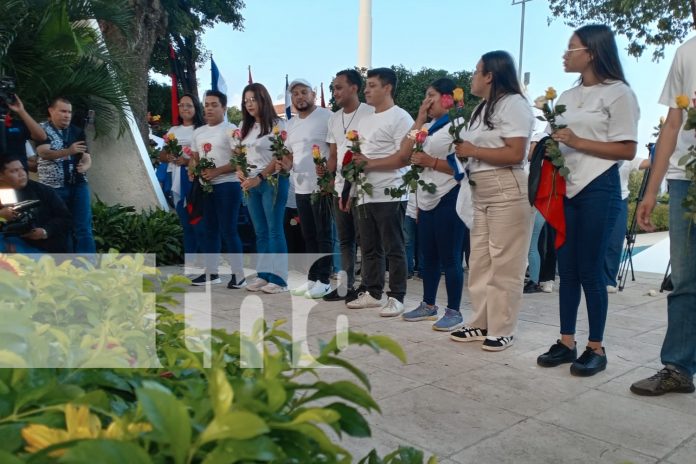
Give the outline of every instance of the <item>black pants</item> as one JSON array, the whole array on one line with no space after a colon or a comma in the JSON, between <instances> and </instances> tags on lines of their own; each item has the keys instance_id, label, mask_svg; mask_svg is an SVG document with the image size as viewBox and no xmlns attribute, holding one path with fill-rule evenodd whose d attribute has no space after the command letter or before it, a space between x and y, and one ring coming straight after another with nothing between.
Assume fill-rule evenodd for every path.
<instances>
[{"instance_id":1,"label":"black pants","mask_svg":"<svg viewBox=\"0 0 696 464\"><path fill-rule=\"evenodd\" d=\"M359 242L359 234L355 207L353 207L351 212L347 213L340 210L338 206L338 198L334 198L334 210L339 246L341 254L341 265L347 276L347 289L354 287L355 277L356 249Z\"/></svg>"},{"instance_id":2,"label":"black pants","mask_svg":"<svg viewBox=\"0 0 696 464\"><path fill-rule=\"evenodd\" d=\"M358 223L363 260L361 275L363 284L374 298L381 299L385 281L385 256L389 266L389 283L390 291L386 294L402 302L406 293L407 279L407 267L403 226L406 206L406 202L390 202L368 203L357 207L355 213Z\"/></svg>"},{"instance_id":3,"label":"black pants","mask_svg":"<svg viewBox=\"0 0 696 464\"><path fill-rule=\"evenodd\" d=\"M554 229L547 223L545 223L538 243L541 257L541 264L539 280L541 282L551 281L555 280L556 272L556 250L554 245L556 234Z\"/></svg>"},{"instance_id":4,"label":"black pants","mask_svg":"<svg viewBox=\"0 0 696 464\"><path fill-rule=\"evenodd\" d=\"M318 201L312 205L311 194L296 194L296 201L306 253L319 253L328 255L316 261L309 267L308 280L313 281L320 281L326 284L330 283L330 278L332 263L333 244L332 231L332 210L328 201Z\"/></svg>"}]
</instances>

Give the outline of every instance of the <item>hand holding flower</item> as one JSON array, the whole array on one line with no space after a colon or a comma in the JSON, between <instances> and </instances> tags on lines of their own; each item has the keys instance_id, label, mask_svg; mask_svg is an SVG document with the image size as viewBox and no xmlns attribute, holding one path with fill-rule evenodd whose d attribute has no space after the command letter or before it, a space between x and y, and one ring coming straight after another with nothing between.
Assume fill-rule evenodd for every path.
<instances>
[{"instance_id":1,"label":"hand holding flower","mask_svg":"<svg viewBox=\"0 0 696 464\"><path fill-rule=\"evenodd\" d=\"M476 151L477 147L471 143L467 141L463 141L455 144L455 151L456 155L460 158L473 158Z\"/></svg>"},{"instance_id":2,"label":"hand holding flower","mask_svg":"<svg viewBox=\"0 0 696 464\"><path fill-rule=\"evenodd\" d=\"M370 160L364 154L360 153L354 153L352 159L354 164L362 167L362 171L365 172L369 170L369 162Z\"/></svg>"},{"instance_id":3,"label":"hand holding flower","mask_svg":"<svg viewBox=\"0 0 696 464\"><path fill-rule=\"evenodd\" d=\"M555 141L565 144L569 147L577 149L580 139L571 129L567 128L562 128L555 131L551 136Z\"/></svg>"},{"instance_id":4,"label":"hand holding flower","mask_svg":"<svg viewBox=\"0 0 696 464\"><path fill-rule=\"evenodd\" d=\"M412 165L423 167L432 167L435 161L433 157L423 152L419 151L418 152L414 152L411 156L410 160Z\"/></svg>"}]
</instances>

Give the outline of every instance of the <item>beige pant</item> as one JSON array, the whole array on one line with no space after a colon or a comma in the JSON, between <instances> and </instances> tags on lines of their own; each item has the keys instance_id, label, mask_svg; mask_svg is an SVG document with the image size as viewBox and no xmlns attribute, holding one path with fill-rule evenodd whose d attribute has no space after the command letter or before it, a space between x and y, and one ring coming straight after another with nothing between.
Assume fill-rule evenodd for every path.
<instances>
[{"instance_id":1,"label":"beige pant","mask_svg":"<svg viewBox=\"0 0 696 464\"><path fill-rule=\"evenodd\" d=\"M487 330L490 337L510 336L515 333L523 290L525 270L533 219L532 210L527 197L527 174L521 169L503 168L472 173L471 179L477 184L472 188L474 223L471 233L471 249L468 287L474 314L468 326Z\"/></svg>"}]
</instances>

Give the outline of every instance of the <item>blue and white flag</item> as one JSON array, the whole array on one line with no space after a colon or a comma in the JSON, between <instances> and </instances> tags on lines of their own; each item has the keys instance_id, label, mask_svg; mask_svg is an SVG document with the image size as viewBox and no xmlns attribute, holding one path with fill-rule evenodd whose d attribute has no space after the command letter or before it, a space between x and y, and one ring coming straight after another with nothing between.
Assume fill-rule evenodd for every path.
<instances>
[{"instance_id":1,"label":"blue and white flag","mask_svg":"<svg viewBox=\"0 0 696 464\"><path fill-rule=\"evenodd\" d=\"M217 66L211 55L211 86L212 90L219 91L227 95L227 89L226 84L224 79L221 75Z\"/></svg>"},{"instance_id":2,"label":"blue and white flag","mask_svg":"<svg viewBox=\"0 0 696 464\"><path fill-rule=\"evenodd\" d=\"M286 76L285 97L285 106L286 120L290 120L292 116L291 109L292 104L291 101L291 96L289 88L288 77L287 73Z\"/></svg>"}]
</instances>

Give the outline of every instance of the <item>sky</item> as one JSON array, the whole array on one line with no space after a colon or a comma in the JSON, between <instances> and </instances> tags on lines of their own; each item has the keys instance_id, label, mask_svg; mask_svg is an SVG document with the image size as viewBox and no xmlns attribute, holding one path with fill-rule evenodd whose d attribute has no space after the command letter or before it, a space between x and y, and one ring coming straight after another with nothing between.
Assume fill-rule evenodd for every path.
<instances>
[{"instance_id":1,"label":"sky","mask_svg":"<svg viewBox=\"0 0 696 464\"><path fill-rule=\"evenodd\" d=\"M247 67L251 66L252 79L265 85L274 99L282 100L286 73L292 78L303 77L318 88L323 81L328 103L330 81L337 71L357 65L357 47L359 0L246 0L243 31L236 31L229 25L218 25L204 33L203 44L212 54L227 84L229 105L240 107L242 89L247 83ZM481 55L492 50L506 50L519 62L521 5L511 5L511 0L398 0L372 0L372 67L401 65L413 71L426 67L452 71L473 70ZM553 86L560 92L573 86L579 75L563 72L562 55L574 30L558 19L549 20L550 13L547 0L532 0L526 4L523 64L523 72L530 72L529 96L531 100L542 94L546 87ZM637 96L641 110L638 157L646 157L645 144L655 139L651 135L661 116L666 115L667 109L657 103L677 45L666 48L664 60L653 62L650 48L640 59L628 56L626 49L628 41L620 35L617 40L626 77ZM201 89L210 88L210 61L204 63L198 74Z\"/></svg>"}]
</instances>

